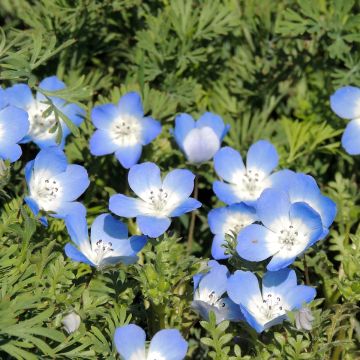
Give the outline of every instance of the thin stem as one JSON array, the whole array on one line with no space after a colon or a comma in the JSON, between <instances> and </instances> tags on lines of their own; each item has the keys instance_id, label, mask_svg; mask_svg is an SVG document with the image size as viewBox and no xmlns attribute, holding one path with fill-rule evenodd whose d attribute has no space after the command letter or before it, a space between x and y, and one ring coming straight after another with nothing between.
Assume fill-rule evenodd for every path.
<instances>
[{"instance_id":1,"label":"thin stem","mask_svg":"<svg viewBox=\"0 0 360 360\"><path fill-rule=\"evenodd\" d=\"M304 254L303 262L305 275L305 283L306 285L310 285L310 281L309 276L308 268L306 260L306 255Z\"/></svg>"},{"instance_id":2,"label":"thin stem","mask_svg":"<svg viewBox=\"0 0 360 360\"><path fill-rule=\"evenodd\" d=\"M188 251L191 252L193 243L194 232L195 228L196 216L196 210L192 211L191 216L189 229L188 236L188 241L187 243ZM193 196L197 201L198 197L198 176L196 176L194 182L194 196Z\"/></svg>"}]
</instances>

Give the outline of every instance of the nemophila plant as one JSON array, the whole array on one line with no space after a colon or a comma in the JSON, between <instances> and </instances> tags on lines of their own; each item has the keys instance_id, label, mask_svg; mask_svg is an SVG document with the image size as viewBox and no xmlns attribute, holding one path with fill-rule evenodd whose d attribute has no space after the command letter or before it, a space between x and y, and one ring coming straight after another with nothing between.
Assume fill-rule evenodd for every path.
<instances>
[{"instance_id":1,"label":"nemophila plant","mask_svg":"<svg viewBox=\"0 0 360 360\"><path fill-rule=\"evenodd\" d=\"M237 238L237 253L243 258L250 261L261 261L273 256L266 268L270 271L275 271L284 268L293 263L296 257L300 255L322 237L323 227L320 215L316 212L307 204L303 202L299 202L291 203L288 195L285 191L274 189L266 189L261 195L257 202L256 208L258 217L262 224L253 224L248 226L241 231Z\"/></svg>"},{"instance_id":2,"label":"nemophila plant","mask_svg":"<svg viewBox=\"0 0 360 360\"><path fill-rule=\"evenodd\" d=\"M360 4L347 0L325 1L227 1L217 0L121 1L1 0L0 13L0 249L0 359L178 360L288 360L349 360L359 358L360 207L358 158L349 156L359 154L360 55L358 43ZM339 117L350 120L346 129Z\"/></svg>"},{"instance_id":3,"label":"nemophila plant","mask_svg":"<svg viewBox=\"0 0 360 360\"><path fill-rule=\"evenodd\" d=\"M286 312L301 308L303 304L308 303L314 299L316 292L313 287L297 284L297 278L294 270L287 269L283 269L278 271L265 273L262 280L262 288L260 289L257 277L251 272L238 270L228 279L227 291L231 300L239 305L247 321L257 332L261 332L270 327L283 322L287 317Z\"/></svg>"},{"instance_id":4,"label":"nemophila plant","mask_svg":"<svg viewBox=\"0 0 360 360\"><path fill-rule=\"evenodd\" d=\"M206 111L196 122L189 114L180 114L175 119L175 127L172 131L177 144L184 153L187 159L190 163L199 164L211 160L220 147L223 139L229 130L230 126L225 124L220 116Z\"/></svg>"},{"instance_id":5,"label":"nemophila plant","mask_svg":"<svg viewBox=\"0 0 360 360\"><path fill-rule=\"evenodd\" d=\"M62 81L55 76L51 76L44 79L40 82L35 96L33 96L31 89L27 84L16 84L6 89L4 93L6 103L27 111L30 126L29 130L22 140L23 144L31 141L38 145L41 149L51 146L56 146L59 142L62 148L64 146L66 137L70 134L70 130L66 123L69 122L74 126L79 126L83 121L86 112L76 104L69 103L59 97L45 94L63 90L67 87Z\"/></svg>"},{"instance_id":6,"label":"nemophila plant","mask_svg":"<svg viewBox=\"0 0 360 360\"><path fill-rule=\"evenodd\" d=\"M170 226L172 217L177 217L201 207L201 203L190 196L194 188L194 180L195 176L189 170L181 169L171 170L162 181L159 167L153 163L148 162L132 166L129 172L128 177L129 186L139 198L133 198L120 194L113 195L110 199L109 204L109 209L117 215L129 218L136 217L137 224L141 232L146 235L153 238L158 237L164 233Z\"/></svg>"},{"instance_id":7,"label":"nemophila plant","mask_svg":"<svg viewBox=\"0 0 360 360\"><path fill-rule=\"evenodd\" d=\"M144 330L140 327L134 324L130 324L116 329L114 337L114 341L118 352L123 360L156 360L160 359L165 360L181 360L185 358L187 351L188 345L178 330L174 329L169 329L161 330L155 334L150 343L148 350L145 348L146 335Z\"/></svg>"},{"instance_id":8,"label":"nemophila plant","mask_svg":"<svg viewBox=\"0 0 360 360\"><path fill-rule=\"evenodd\" d=\"M239 152L229 147L225 147L219 150L214 158L214 167L218 176L222 178L225 182L219 181L215 181L213 185L213 189L217 197L226 204L231 204L243 202L249 205L254 205L264 189L271 187L272 181L271 172L277 167L279 158L275 147L267 141L261 140L252 145L247 152L246 167Z\"/></svg>"},{"instance_id":9,"label":"nemophila plant","mask_svg":"<svg viewBox=\"0 0 360 360\"><path fill-rule=\"evenodd\" d=\"M88 229L85 214L71 214L65 217L66 227L71 238L76 247L68 242L65 247L65 252L68 257L77 262L81 262L98 268L99 269L119 263L130 264L135 263L138 259L137 254L145 245L147 241L147 237L134 235L129 238L128 233L128 229L126 225L109 214L103 214L98 216L92 224L91 229L90 242L89 240Z\"/></svg>"},{"instance_id":10,"label":"nemophila plant","mask_svg":"<svg viewBox=\"0 0 360 360\"><path fill-rule=\"evenodd\" d=\"M89 185L89 181L88 174L85 168L79 165L68 164L66 157L62 150L57 147L52 147L41 150L34 159L26 164L25 169L25 177L28 188L28 194L25 198L26 203L36 217L40 211L55 217L65 218L69 214L86 215L86 208L79 202L74 201L82 195ZM48 223L45 216L41 218L44 224Z\"/></svg>"},{"instance_id":11,"label":"nemophila plant","mask_svg":"<svg viewBox=\"0 0 360 360\"><path fill-rule=\"evenodd\" d=\"M14 162L19 159L22 153L21 147L18 144L21 140L28 132L29 126L28 116L26 112L13 106L8 106L0 110L0 159L9 161Z\"/></svg>"},{"instance_id":12,"label":"nemophila plant","mask_svg":"<svg viewBox=\"0 0 360 360\"><path fill-rule=\"evenodd\" d=\"M331 109L340 117L346 119L351 120L348 124L342 136L342 144L345 150L351 155L359 155L360 153L360 105L360 88L351 86L346 86L339 89L333 94L331 95L330 100Z\"/></svg>"},{"instance_id":13,"label":"nemophila plant","mask_svg":"<svg viewBox=\"0 0 360 360\"><path fill-rule=\"evenodd\" d=\"M210 312L214 312L216 319L216 323L219 323L225 320L236 321L243 320L243 316L239 307L226 295L227 283L228 278L230 275L229 271L226 266L220 264L216 261L212 260L208 262L209 271L208 273L195 275L193 279L194 285L194 299L191 304L192 308L200 314L205 320L209 320L209 316Z\"/></svg>"},{"instance_id":14,"label":"nemophila plant","mask_svg":"<svg viewBox=\"0 0 360 360\"><path fill-rule=\"evenodd\" d=\"M226 235L237 235L245 227L257 221L258 217L255 208L242 203L238 203L229 206L212 209L208 215L208 221L211 232L215 235L212 243L211 252L212 257L217 260L226 259L230 256L225 253L226 240L225 239Z\"/></svg>"},{"instance_id":15,"label":"nemophila plant","mask_svg":"<svg viewBox=\"0 0 360 360\"><path fill-rule=\"evenodd\" d=\"M91 113L92 122L97 129L90 139L90 150L93 155L103 155L115 153L115 155L123 167L127 169L136 164L140 160L143 145L147 145L157 137L161 132L161 124L157 121L150 117L144 116L144 112L139 93L134 92L130 92L121 97L117 105L111 104L107 104L95 106Z\"/></svg>"}]
</instances>

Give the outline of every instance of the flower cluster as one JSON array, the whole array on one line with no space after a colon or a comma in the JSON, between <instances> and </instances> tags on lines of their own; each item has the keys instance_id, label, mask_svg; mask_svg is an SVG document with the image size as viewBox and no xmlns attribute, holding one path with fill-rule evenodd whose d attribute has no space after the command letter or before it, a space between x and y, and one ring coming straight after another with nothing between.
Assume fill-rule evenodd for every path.
<instances>
[{"instance_id":1,"label":"flower cluster","mask_svg":"<svg viewBox=\"0 0 360 360\"><path fill-rule=\"evenodd\" d=\"M211 252L214 259L208 262L208 272L204 271L194 277L194 296L191 306L201 316L208 321L210 312L214 312L217 324L224 320L245 321L257 331L261 332L285 320L289 311L302 310L302 306L314 299L316 292L313 287L298 284L295 272L288 267L311 246L327 235L336 215L336 204L322 193L313 177L286 169L275 171L280 160L275 146L265 140L256 141L248 150L245 166L240 152L230 147L221 147L221 143L229 128L218 115L207 112L196 123L189 114L177 115L172 133L176 142L195 171L203 163L213 159L214 169L219 179L212 184L215 196L226 205L212 210L208 213L208 225L214 236ZM0 159L14 162L22 155L19 143L34 142L41 149L35 158L25 165L25 175L28 191L25 201L33 213L46 225L46 215L63 219L72 242L65 246L65 253L71 259L100 269L120 263L128 265L137 262L137 255L151 238L160 237L170 228L172 219L200 208L202 204L193 196L195 174L185 169L173 169L162 178L160 168L152 162L138 163L142 153L142 148L158 137L162 130L161 123L145 115L140 96L134 92L127 93L115 104L96 105L91 112L91 119L96 129L90 140L90 152L97 156L114 153L120 163L128 172L128 185L137 197L120 194L111 195L108 209L119 217L136 218L137 234L129 236L127 226L108 212L93 219L89 238L86 209L77 199L86 191L90 183L87 170L79 165L69 164L63 150L69 129L57 114L62 113L79 127L86 113L75 104L68 103L56 96L56 92L63 90L66 85L54 76L41 81L34 97L30 88L22 83L0 91ZM184 359L188 345L177 329L163 329L154 336L147 352L145 346L145 332L137 325L127 325L116 329L115 337L116 348L123 359ZM353 119L343 136L343 144L349 153L360 153L360 119L360 90L348 87L340 90L331 97L331 106L339 116ZM235 253L241 258L251 262L261 262L269 259L260 289L257 276L249 271L238 270L231 274L226 266L215 261L229 259L230 255L226 250L227 236L236 236ZM306 311L304 316L297 318L297 327L311 328L312 315ZM79 327L80 319L72 315L63 322L71 333ZM60 143L56 142L55 126L60 126L62 137Z\"/></svg>"}]
</instances>

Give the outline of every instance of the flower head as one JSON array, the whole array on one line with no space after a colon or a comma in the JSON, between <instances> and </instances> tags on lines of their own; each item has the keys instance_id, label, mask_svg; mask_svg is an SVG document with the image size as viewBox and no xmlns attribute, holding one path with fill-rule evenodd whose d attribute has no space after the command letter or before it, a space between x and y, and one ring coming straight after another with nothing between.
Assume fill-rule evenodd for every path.
<instances>
[{"instance_id":1,"label":"flower head","mask_svg":"<svg viewBox=\"0 0 360 360\"><path fill-rule=\"evenodd\" d=\"M348 153L352 155L356 155L360 154L360 88L350 86L346 86L339 89L331 96L330 100L330 104L332 109L338 116L342 118L351 120L348 124L342 137L342 144L344 148Z\"/></svg>"},{"instance_id":2,"label":"flower head","mask_svg":"<svg viewBox=\"0 0 360 360\"><path fill-rule=\"evenodd\" d=\"M40 151L37 155L35 159L27 163L25 167L25 173L26 181L28 186L29 194L25 199L26 202L36 216L40 210L51 214L55 217L63 218L70 213L78 213L85 214L86 211L83 205L74 201L89 187L89 181L87 172L85 168L79 165L68 165L66 157L62 150L57 147L51 147Z\"/></svg>"},{"instance_id":3,"label":"flower head","mask_svg":"<svg viewBox=\"0 0 360 360\"><path fill-rule=\"evenodd\" d=\"M97 129L90 140L90 150L93 155L103 155L115 153L115 155L124 168L129 168L138 162L142 151L143 146L148 144L161 133L161 124L157 121L150 117L145 117L144 112L139 94L135 92L129 92L122 97L117 105L111 104L107 104L95 106L91 114L92 120Z\"/></svg>"},{"instance_id":4,"label":"flower head","mask_svg":"<svg viewBox=\"0 0 360 360\"><path fill-rule=\"evenodd\" d=\"M76 244L77 248L69 243L65 246L65 252L68 257L75 261L85 263L95 267L101 268L121 262L127 264L135 263L138 259L136 254L145 246L147 239L145 236L134 236L128 237L128 230L126 225L109 214L102 214L95 219L91 227L90 242L89 240L88 229L85 215L72 215L65 217L65 223L69 234L73 242Z\"/></svg>"},{"instance_id":5,"label":"flower head","mask_svg":"<svg viewBox=\"0 0 360 360\"><path fill-rule=\"evenodd\" d=\"M142 327L132 324L131 324L116 328L114 339L115 345L122 360L181 360L185 358L187 351L188 345L178 330L174 329L165 329L161 330L155 334L150 343L148 350L147 351L145 345L146 335Z\"/></svg>"},{"instance_id":6,"label":"flower head","mask_svg":"<svg viewBox=\"0 0 360 360\"><path fill-rule=\"evenodd\" d=\"M274 189L267 189L262 194L257 203L257 214L263 225L253 224L248 226L241 231L238 236L237 252L243 258L250 261L262 261L272 256L272 259L267 266L267 270L275 271L285 267L292 263L295 259L309 247L319 240L323 232L323 226L319 214L315 211L307 204L303 202L291 203L287 192Z\"/></svg>"},{"instance_id":7,"label":"flower head","mask_svg":"<svg viewBox=\"0 0 360 360\"><path fill-rule=\"evenodd\" d=\"M190 197L194 187L194 176L190 171L182 169L177 169L169 172L162 181L159 167L153 163L148 162L135 165L130 169L128 176L129 187L137 194L139 198L131 198L121 194L111 196L109 205L109 209L117 215L129 218L136 217L137 224L143 234L153 237L157 237L163 234L167 230L171 223L170 217L176 217L200 207L202 203Z\"/></svg>"},{"instance_id":8,"label":"flower head","mask_svg":"<svg viewBox=\"0 0 360 360\"><path fill-rule=\"evenodd\" d=\"M28 142L32 141L38 145L41 149L51 146L56 146L56 132L51 131L56 123L56 117L53 111L48 115L47 109L49 108L48 99L40 92L41 90L50 91L58 91L66 88L66 85L55 76L51 76L46 78L39 83L39 90L34 98L30 88L27 84L17 84L5 90L8 103L26 111L28 115L30 126L28 133L21 142ZM49 96L55 107L58 109L72 121L74 125L78 126L82 123L85 112L77 104L68 103L64 100L54 96ZM60 123L62 130L62 139L61 146L64 146L65 140L70 133L69 129L64 122L60 118Z\"/></svg>"},{"instance_id":9,"label":"flower head","mask_svg":"<svg viewBox=\"0 0 360 360\"><path fill-rule=\"evenodd\" d=\"M224 125L223 121L220 116L214 114L209 112L205 112L196 123L191 116L187 114L181 114L176 117L175 122L175 128L173 132L176 141L178 145L185 154L189 162L196 164L199 164L210 160L220 148L222 141L229 129L229 125Z\"/></svg>"},{"instance_id":10,"label":"flower head","mask_svg":"<svg viewBox=\"0 0 360 360\"><path fill-rule=\"evenodd\" d=\"M272 187L281 190L286 191L289 197L290 203L303 202L307 204L320 215L323 226L323 233L320 238L324 238L328 233L330 227L336 217L337 209L335 202L329 198L321 194L321 192L314 178L309 175L294 172L286 169L287 170L281 170L272 175Z\"/></svg>"},{"instance_id":11,"label":"flower head","mask_svg":"<svg viewBox=\"0 0 360 360\"><path fill-rule=\"evenodd\" d=\"M13 106L7 106L7 107L0 109L0 160L9 160L11 163L19 159L22 153L21 147L18 144L23 137L28 133L29 125L28 116L26 112Z\"/></svg>"},{"instance_id":12,"label":"flower head","mask_svg":"<svg viewBox=\"0 0 360 360\"><path fill-rule=\"evenodd\" d=\"M224 147L218 151L214 158L214 163L216 174L227 182L215 181L213 185L213 189L216 195L220 200L229 205L235 203L244 202L249 205L254 205L264 189L271 187L272 182L270 174L278 164L278 155L274 146L267 141L261 140L252 145L249 149L247 156L246 168L239 152L229 147Z\"/></svg>"},{"instance_id":13,"label":"flower head","mask_svg":"<svg viewBox=\"0 0 360 360\"><path fill-rule=\"evenodd\" d=\"M74 332L79 328L81 321L81 319L79 315L74 312L72 312L63 317L62 321L61 321L67 333L70 334Z\"/></svg>"},{"instance_id":14,"label":"flower head","mask_svg":"<svg viewBox=\"0 0 360 360\"><path fill-rule=\"evenodd\" d=\"M208 262L210 269L209 273L194 275L194 299L191 305L204 319L209 320L209 315L210 311L213 311L216 317L216 322L219 323L225 320L238 321L243 319L241 311L239 307L229 299L229 297L225 296L229 272L226 266L220 264L213 260Z\"/></svg>"},{"instance_id":15,"label":"flower head","mask_svg":"<svg viewBox=\"0 0 360 360\"><path fill-rule=\"evenodd\" d=\"M295 271L288 269L283 269L279 271L265 273L262 282L262 291L260 291L258 280L252 272L238 270L228 279L227 289L229 297L237 304L239 304L243 314L247 321L257 332L261 332L270 327L280 323L287 318L286 312L301 308L304 303L308 303L313 300L316 294L315 289L309 286L301 285L297 285L297 280Z\"/></svg>"},{"instance_id":16,"label":"flower head","mask_svg":"<svg viewBox=\"0 0 360 360\"><path fill-rule=\"evenodd\" d=\"M213 240L211 252L214 259L219 260L229 258L229 255L226 255L224 246L226 242L225 239L225 235L231 235L235 232L236 236L243 228L257 221L257 217L255 209L242 203L234 204L226 207L222 207L211 210L208 215L208 221L211 232L215 235Z\"/></svg>"}]
</instances>

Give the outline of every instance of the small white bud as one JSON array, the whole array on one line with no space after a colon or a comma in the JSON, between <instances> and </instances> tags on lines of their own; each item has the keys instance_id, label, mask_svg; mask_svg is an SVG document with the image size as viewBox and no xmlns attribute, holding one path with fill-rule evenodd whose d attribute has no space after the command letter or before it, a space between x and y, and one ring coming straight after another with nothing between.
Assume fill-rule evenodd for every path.
<instances>
[{"instance_id":1,"label":"small white bud","mask_svg":"<svg viewBox=\"0 0 360 360\"><path fill-rule=\"evenodd\" d=\"M314 318L312 315L311 311L309 308L303 307L297 313L296 311L295 318L296 328L299 330L305 330L309 331L312 330L312 320L313 322Z\"/></svg>"},{"instance_id":2,"label":"small white bud","mask_svg":"<svg viewBox=\"0 0 360 360\"><path fill-rule=\"evenodd\" d=\"M81 321L81 319L79 315L74 312L72 312L68 314L62 319L62 323L64 326L64 328L68 334L70 334L74 332L79 328Z\"/></svg>"}]
</instances>

